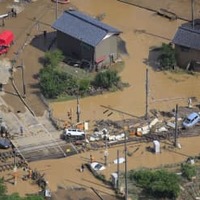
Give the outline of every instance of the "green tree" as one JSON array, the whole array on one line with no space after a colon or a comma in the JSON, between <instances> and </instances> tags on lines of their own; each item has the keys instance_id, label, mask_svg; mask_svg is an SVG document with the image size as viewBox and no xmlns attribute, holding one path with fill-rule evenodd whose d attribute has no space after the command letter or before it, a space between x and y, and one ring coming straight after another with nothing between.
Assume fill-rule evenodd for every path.
<instances>
[{"instance_id":1,"label":"green tree","mask_svg":"<svg viewBox=\"0 0 200 200\"><path fill-rule=\"evenodd\" d=\"M47 68L43 68L40 72L40 87L43 94L46 98L55 98L60 95L66 92L71 94L72 93L76 90L77 86L76 80L69 74L65 73L67 72L62 72L55 70L57 69L52 69L52 67L45 67Z\"/></svg>"},{"instance_id":2,"label":"green tree","mask_svg":"<svg viewBox=\"0 0 200 200\"><path fill-rule=\"evenodd\" d=\"M41 196L37 195L29 195L25 197L21 200L43 200L45 199Z\"/></svg>"},{"instance_id":3,"label":"green tree","mask_svg":"<svg viewBox=\"0 0 200 200\"><path fill-rule=\"evenodd\" d=\"M23 200L23 198L18 195L20 194L16 193L14 193L10 195L6 195L4 198L4 200Z\"/></svg>"},{"instance_id":4,"label":"green tree","mask_svg":"<svg viewBox=\"0 0 200 200\"><path fill-rule=\"evenodd\" d=\"M57 49L58 50L53 51L49 51L45 53L44 61L44 65L46 66L50 66L54 68L58 66L58 64L64 60L64 56L61 51Z\"/></svg>"},{"instance_id":5,"label":"green tree","mask_svg":"<svg viewBox=\"0 0 200 200\"><path fill-rule=\"evenodd\" d=\"M135 171L135 173L133 170L130 176L130 179L135 180L138 185L139 186L143 188L144 188L145 191L151 195L161 198L168 198L172 199L177 198L180 192L179 181L180 183L180 181L177 175L173 173L170 173L164 170L150 171L151 170L142 169L144 170Z\"/></svg>"},{"instance_id":6,"label":"green tree","mask_svg":"<svg viewBox=\"0 0 200 200\"><path fill-rule=\"evenodd\" d=\"M172 46L171 44L167 44L163 43L161 49L161 53L159 57L158 56L158 60L162 69L167 70L174 69L174 68L176 65L175 51Z\"/></svg>"},{"instance_id":7,"label":"green tree","mask_svg":"<svg viewBox=\"0 0 200 200\"><path fill-rule=\"evenodd\" d=\"M192 180L192 176L193 178L196 174L196 170L195 166L188 163L185 163L181 165L181 169L183 177L187 178L188 180Z\"/></svg>"},{"instance_id":8,"label":"green tree","mask_svg":"<svg viewBox=\"0 0 200 200\"><path fill-rule=\"evenodd\" d=\"M82 95L83 95L88 92L91 85L91 81L88 79L81 79L78 84L79 86L77 87L79 87L78 91L79 89L79 94Z\"/></svg>"},{"instance_id":9,"label":"green tree","mask_svg":"<svg viewBox=\"0 0 200 200\"><path fill-rule=\"evenodd\" d=\"M164 197L171 198L169 199L177 198L180 192L179 181L179 179L177 175L173 173L168 172L164 170L159 170L154 172L153 173L152 182L149 189L151 193L158 197Z\"/></svg>"},{"instance_id":10,"label":"green tree","mask_svg":"<svg viewBox=\"0 0 200 200\"><path fill-rule=\"evenodd\" d=\"M137 183L139 185L142 187L145 187L146 189L146 185L147 186L151 183L152 175L151 171L150 170L142 169L143 170L135 171L131 171L129 176L131 180L132 179L133 180L134 179Z\"/></svg>"},{"instance_id":11,"label":"green tree","mask_svg":"<svg viewBox=\"0 0 200 200\"><path fill-rule=\"evenodd\" d=\"M114 71L109 69L98 73L95 77L93 84L96 87L104 88L105 89L109 89L113 87L114 86L118 87L117 86L120 81L120 77L118 75L117 71Z\"/></svg>"},{"instance_id":12,"label":"green tree","mask_svg":"<svg viewBox=\"0 0 200 200\"><path fill-rule=\"evenodd\" d=\"M25 197L20 197L18 193L12 193L14 194L4 196L4 198L2 199L0 197L0 200L44 200L45 199L41 196L37 195L29 195Z\"/></svg>"}]
</instances>

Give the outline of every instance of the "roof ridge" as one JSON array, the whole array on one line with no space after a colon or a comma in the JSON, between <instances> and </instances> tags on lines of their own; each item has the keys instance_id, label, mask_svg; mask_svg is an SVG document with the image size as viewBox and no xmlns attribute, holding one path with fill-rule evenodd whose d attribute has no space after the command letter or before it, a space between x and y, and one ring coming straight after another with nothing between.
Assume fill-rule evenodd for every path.
<instances>
[{"instance_id":1,"label":"roof ridge","mask_svg":"<svg viewBox=\"0 0 200 200\"><path fill-rule=\"evenodd\" d=\"M194 33L200 34L200 30L195 30L195 29L184 26L183 26L179 28L182 29L187 30Z\"/></svg>"},{"instance_id":2,"label":"roof ridge","mask_svg":"<svg viewBox=\"0 0 200 200\"><path fill-rule=\"evenodd\" d=\"M107 32L109 32L108 29L103 28L103 27L89 21L85 19L80 16L79 16L74 13L73 14L74 10L70 11L64 11L70 14L71 15L75 16L77 18L81 19L81 20L86 22L97 27L102 29L103 30ZM90 17L92 19L97 21L98 23L99 21L95 19L88 15L85 15L86 17ZM84 14L80 13L81 14L83 15ZM100 22L100 23L104 24L101 22ZM77 12L76 10L75 12Z\"/></svg>"}]
</instances>

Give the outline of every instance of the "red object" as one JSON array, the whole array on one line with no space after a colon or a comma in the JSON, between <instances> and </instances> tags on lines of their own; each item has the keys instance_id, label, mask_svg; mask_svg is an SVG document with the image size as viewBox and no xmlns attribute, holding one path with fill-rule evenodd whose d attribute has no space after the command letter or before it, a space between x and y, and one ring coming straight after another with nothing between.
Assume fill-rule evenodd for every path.
<instances>
[{"instance_id":1,"label":"red object","mask_svg":"<svg viewBox=\"0 0 200 200\"><path fill-rule=\"evenodd\" d=\"M0 55L8 52L8 47L4 46L0 46Z\"/></svg>"},{"instance_id":2,"label":"red object","mask_svg":"<svg viewBox=\"0 0 200 200\"><path fill-rule=\"evenodd\" d=\"M7 53L8 49L13 43L14 39L14 35L11 31L7 30L6 30L1 33L0 34L0 55L4 53Z\"/></svg>"},{"instance_id":3,"label":"red object","mask_svg":"<svg viewBox=\"0 0 200 200\"><path fill-rule=\"evenodd\" d=\"M96 59L96 63L98 64L106 59L106 56L104 56L106 55L102 56Z\"/></svg>"},{"instance_id":4,"label":"red object","mask_svg":"<svg viewBox=\"0 0 200 200\"><path fill-rule=\"evenodd\" d=\"M10 46L13 42L14 38L14 34L10 31L8 30L6 30L1 33L0 34L0 46Z\"/></svg>"}]
</instances>

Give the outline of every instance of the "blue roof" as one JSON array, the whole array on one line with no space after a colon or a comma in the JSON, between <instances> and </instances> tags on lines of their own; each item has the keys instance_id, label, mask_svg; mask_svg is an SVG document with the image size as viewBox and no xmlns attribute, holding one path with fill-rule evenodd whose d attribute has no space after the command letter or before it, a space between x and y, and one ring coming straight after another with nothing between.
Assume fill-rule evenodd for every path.
<instances>
[{"instance_id":1,"label":"blue roof","mask_svg":"<svg viewBox=\"0 0 200 200\"><path fill-rule=\"evenodd\" d=\"M172 41L174 44L186 47L193 49L200 50L200 30L196 28L198 27L192 28L191 23L189 24L185 24L180 27L179 28L174 37Z\"/></svg>"},{"instance_id":2,"label":"blue roof","mask_svg":"<svg viewBox=\"0 0 200 200\"><path fill-rule=\"evenodd\" d=\"M122 32L112 27L101 22L94 18L84 14L78 11L73 10L71 11L66 11L56 20L52 26L55 29L69 35L90 45L95 47L108 33L114 34L118 34Z\"/></svg>"}]
</instances>

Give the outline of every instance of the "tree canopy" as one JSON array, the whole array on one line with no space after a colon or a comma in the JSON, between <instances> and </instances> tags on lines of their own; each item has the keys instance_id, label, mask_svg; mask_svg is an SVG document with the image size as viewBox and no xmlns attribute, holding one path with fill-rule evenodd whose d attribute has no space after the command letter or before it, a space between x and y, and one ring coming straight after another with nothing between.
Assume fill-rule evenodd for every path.
<instances>
[{"instance_id":1,"label":"tree canopy","mask_svg":"<svg viewBox=\"0 0 200 200\"><path fill-rule=\"evenodd\" d=\"M177 198L180 192L180 188L179 185L180 181L178 176L176 174L168 172L164 170L158 170L154 171L143 169L142 170L134 171L130 172L130 179L136 181L137 185L141 187L148 193L156 197L163 198L168 198L173 199Z\"/></svg>"},{"instance_id":2,"label":"tree canopy","mask_svg":"<svg viewBox=\"0 0 200 200\"><path fill-rule=\"evenodd\" d=\"M159 57L158 56L158 60L162 69L167 70L174 69L175 65L176 67L176 62L175 51L172 46L171 44L167 44L163 43L161 49L161 53Z\"/></svg>"},{"instance_id":3,"label":"tree canopy","mask_svg":"<svg viewBox=\"0 0 200 200\"><path fill-rule=\"evenodd\" d=\"M107 69L109 70L107 70L100 72L96 75L93 84L94 82L94 86L99 87L106 89L112 88L114 86L118 87L117 86L120 81L120 77L118 75L117 71L111 70Z\"/></svg>"},{"instance_id":4,"label":"tree canopy","mask_svg":"<svg viewBox=\"0 0 200 200\"><path fill-rule=\"evenodd\" d=\"M183 177L187 178L188 180L192 180L192 176L193 178L196 174L196 170L195 166L188 163L185 163L181 165L181 169Z\"/></svg>"}]
</instances>

